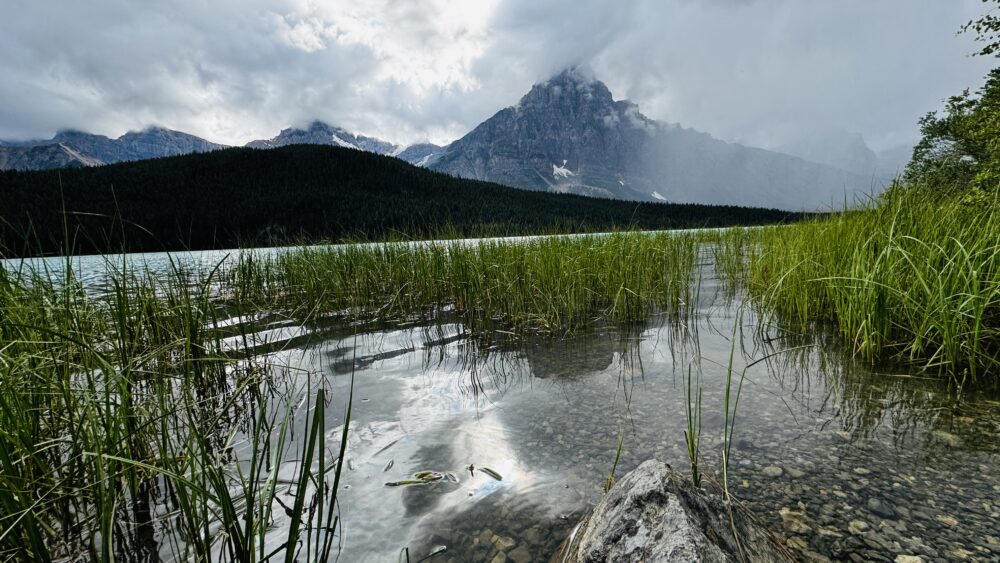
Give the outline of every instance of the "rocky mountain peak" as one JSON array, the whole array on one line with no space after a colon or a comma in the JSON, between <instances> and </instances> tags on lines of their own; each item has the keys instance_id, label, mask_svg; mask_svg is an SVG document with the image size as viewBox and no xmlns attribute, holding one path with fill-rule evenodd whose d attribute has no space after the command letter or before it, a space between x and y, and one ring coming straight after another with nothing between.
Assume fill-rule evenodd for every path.
<instances>
[{"instance_id":1,"label":"rocky mountain peak","mask_svg":"<svg viewBox=\"0 0 1000 563\"><path fill-rule=\"evenodd\" d=\"M103 135L93 134L74 129L60 129L51 140L44 142L46 143L59 143L70 142L81 139L107 141L111 141L111 139ZM41 144L44 143L40 141L32 144Z\"/></svg>"},{"instance_id":2,"label":"rocky mountain peak","mask_svg":"<svg viewBox=\"0 0 1000 563\"><path fill-rule=\"evenodd\" d=\"M614 104L614 100L610 91L604 83L594 78L587 71L577 68L569 68L544 82L535 84L527 94L520 100L518 107L523 109L539 107L553 108L597 108L608 107Z\"/></svg>"},{"instance_id":3,"label":"rocky mountain peak","mask_svg":"<svg viewBox=\"0 0 1000 563\"><path fill-rule=\"evenodd\" d=\"M320 120L314 120L302 127L290 127L282 130L276 137L269 139L252 141L245 146L255 148L271 148L295 144L318 144L329 145L368 151L380 154L390 154L400 149L395 145L377 138L353 134L340 127L329 124Z\"/></svg>"},{"instance_id":4,"label":"rocky mountain peak","mask_svg":"<svg viewBox=\"0 0 1000 563\"><path fill-rule=\"evenodd\" d=\"M463 177L485 180L528 189L637 200L716 203L792 208L820 208L864 185L863 177L787 155L726 143L703 133L657 122L643 115L635 104L613 98L611 91L586 68L570 68L535 86L515 106L502 110L453 143L426 165L432 169Z\"/></svg>"}]
</instances>

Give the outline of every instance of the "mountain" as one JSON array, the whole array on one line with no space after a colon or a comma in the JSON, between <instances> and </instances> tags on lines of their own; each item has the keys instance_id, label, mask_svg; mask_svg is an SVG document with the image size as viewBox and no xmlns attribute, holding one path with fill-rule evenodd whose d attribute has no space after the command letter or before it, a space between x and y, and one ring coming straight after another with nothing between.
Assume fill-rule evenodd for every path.
<instances>
[{"instance_id":1,"label":"mountain","mask_svg":"<svg viewBox=\"0 0 1000 563\"><path fill-rule=\"evenodd\" d=\"M870 149L861 134L842 130L812 132L797 139L793 142L786 143L776 148L777 151L796 156L815 162L824 164L861 175L871 175L877 173L879 166L878 158L875 152Z\"/></svg>"},{"instance_id":2,"label":"mountain","mask_svg":"<svg viewBox=\"0 0 1000 563\"><path fill-rule=\"evenodd\" d=\"M443 152L445 147L430 143L420 143L409 146L395 154L395 156L411 164L423 167L428 166L434 162Z\"/></svg>"},{"instance_id":3,"label":"mountain","mask_svg":"<svg viewBox=\"0 0 1000 563\"><path fill-rule=\"evenodd\" d=\"M115 162L137 160L206 152L222 149L224 145L214 143L190 134L158 127L151 127L142 131L136 132L129 132L118 138L115 142L118 153L117 160L110 156L105 162Z\"/></svg>"},{"instance_id":4,"label":"mountain","mask_svg":"<svg viewBox=\"0 0 1000 563\"><path fill-rule=\"evenodd\" d=\"M903 144L876 152L871 149L860 134L841 130L813 131L793 142L780 145L775 150L866 176L875 178L878 183L888 183L902 173L912 156L913 144Z\"/></svg>"},{"instance_id":5,"label":"mountain","mask_svg":"<svg viewBox=\"0 0 1000 563\"><path fill-rule=\"evenodd\" d=\"M402 149L396 145L376 138L353 134L339 127L316 120L307 125L305 129L292 127L283 130L273 139L252 141L245 146L252 148L266 149L298 144L311 144L337 146L381 154L392 154Z\"/></svg>"},{"instance_id":6,"label":"mountain","mask_svg":"<svg viewBox=\"0 0 1000 563\"><path fill-rule=\"evenodd\" d=\"M394 156L411 164L423 167L433 163L445 148L428 142L403 147L377 138L353 134L342 128L315 119L304 128L291 127L283 130L273 139L251 141L245 145L250 148L267 149L298 144L329 145L355 149L382 155Z\"/></svg>"},{"instance_id":7,"label":"mountain","mask_svg":"<svg viewBox=\"0 0 1000 563\"><path fill-rule=\"evenodd\" d=\"M159 127L150 127L140 131L129 132L115 139L74 130L64 130L57 133L52 139L0 144L0 169L27 170L41 170L77 166L89 166L212 151L225 147L192 135Z\"/></svg>"},{"instance_id":8,"label":"mountain","mask_svg":"<svg viewBox=\"0 0 1000 563\"><path fill-rule=\"evenodd\" d=\"M0 146L0 170L32 170L94 166L102 163L97 160L83 155L64 144L57 143L34 146Z\"/></svg>"},{"instance_id":9,"label":"mountain","mask_svg":"<svg viewBox=\"0 0 1000 563\"><path fill-rule=\"evenodd\" d=\"M514 106L502 110L450 145L428 165L431 169L467 178L496 182L525 189L648 201L656 200L773 207L788 209L813 209L837 206L872 188L871 179L824 164L780 153L724 142L704 133L655 121L643 115L634 103L614 100L606 85L590 76L589 71L573 68L535 86Z\"/></svg>"},{"instance_id":10,"label":"mountain","mask_svg":"<svg viewBox=\"0 0 1000 563\"><path fill-rule=\"evenodd\" d=\"M643 203L534 192L440 174L390 157L338 147L300 145L264 150L238 148L145 161L53 171L0 172L0 257L65 250L64 232L71 235L78 252L90 252L224 248L238 246L283 244L319 240L418 238L446 233L452 236L492 236L601 231L630 228L659 229L776 223L802 218L800 214L742 207Z\"/></svg>"}]
</instances>

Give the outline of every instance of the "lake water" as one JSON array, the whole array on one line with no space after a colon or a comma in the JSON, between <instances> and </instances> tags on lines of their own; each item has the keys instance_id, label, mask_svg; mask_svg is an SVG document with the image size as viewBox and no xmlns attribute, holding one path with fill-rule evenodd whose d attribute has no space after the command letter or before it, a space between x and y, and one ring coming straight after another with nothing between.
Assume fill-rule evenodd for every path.
<instances>
[{"instance_id":1,"label":"lake water","mask_svg":"<svg viewBox=\"0 0 1000 563\"><path fill-rule=\"evenodd\" d=\"M688 322L655 317L636 327L598 327L563 338L470 334L457 319L400 324L355 332L348 328L278 325L256 331L258 342L286 348L274 354L273 362L325 380L334 393L327 417L329 448L338 447L345 404L353 373L354 398L346 468L338 497L341 513L341 562L397 561L405 548L414 562L443 545L448 549L430 561L547 561L579 518L600 499L620 435L624 436L618 476L650 458L659 458L685 474L690 470L684 441L687 377L690 372L703 390L702 470L711 480L720 470L726 366L733 349L736 384L748 364L738 407L729 480L732 494L787 540L803 560L894 561L897 554L921 555L925 560L1000 561L1000 401L995 393L964 389L961 402L953 385L900 370L857 363L824 326L804 336L761 327L753 309L728 296L705 263L697 312ZM453 473L459 481L407 487L385 486L423 470ZM195 254L190 258L211 265L226 254ZM467 466L492 468L500 480Z\"/></svg>"}]
</instances>

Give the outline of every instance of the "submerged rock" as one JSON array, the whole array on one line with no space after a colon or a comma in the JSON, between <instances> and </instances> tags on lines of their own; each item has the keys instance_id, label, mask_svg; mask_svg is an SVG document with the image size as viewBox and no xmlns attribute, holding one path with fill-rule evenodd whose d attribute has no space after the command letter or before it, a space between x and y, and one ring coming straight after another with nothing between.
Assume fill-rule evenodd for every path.
<instances>
[{"instance_id":1,"label":"submerged rock","mask_svg":"<svg viewBox=\"0 0 1000 563\"><path fill-rule=\"evenodd\" d=\"M719 497L693 486L688 479L678 474L665 464L650 459L620 480L565 541L552 561L556 563L619 563L642 561L649 563L750 561L755 562L788 561L793 560L767 530L753 521L749 515L733 505L728 505Z\"/></svg>"},{"instance_id":2,"label":"submerged rock","mask_svg":"<svg viewBox=\"0 0 1000 563\"><path fill-rule=\"evenodd\" d=\"M783 469L780 467L774 465L766 467L762 470L763 475L773 478L780 477L783 473Z\"/></svg>"}]
</instances>

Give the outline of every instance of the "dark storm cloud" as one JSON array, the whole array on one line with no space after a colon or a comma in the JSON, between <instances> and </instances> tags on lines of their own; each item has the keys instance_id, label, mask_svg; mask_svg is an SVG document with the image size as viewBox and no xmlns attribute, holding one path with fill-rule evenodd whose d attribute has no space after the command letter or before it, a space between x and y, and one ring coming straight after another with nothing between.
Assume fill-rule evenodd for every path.
<instances>
[{"instance_id":1,"label":"dark storm cloud","mask_svg":"<svg viewBox=\"0 0 1000 563\"><path fill-rule=\"evenodd\" d=\"M112 135L156 123L232 144L274 135L281 127L317 118L398 142L453 139L502 107L514 103L533 83L569 65L588 64L619 98L630 98L652 117L702 129L723 138L771 147L818 129L835 127L861 132L876 148L913 140L917 118L951 94L978 83L992 61L965 57L974 48L969 37L955 37L956 28L983 9L977 0L803 2L799 0L637 0L630 2L507 0L369 0L362 2L295 0L43 1L9 0L0 6L0 138L24 138L50 135L59 128L74 127Z\"/></svg>"}]
</instances>

